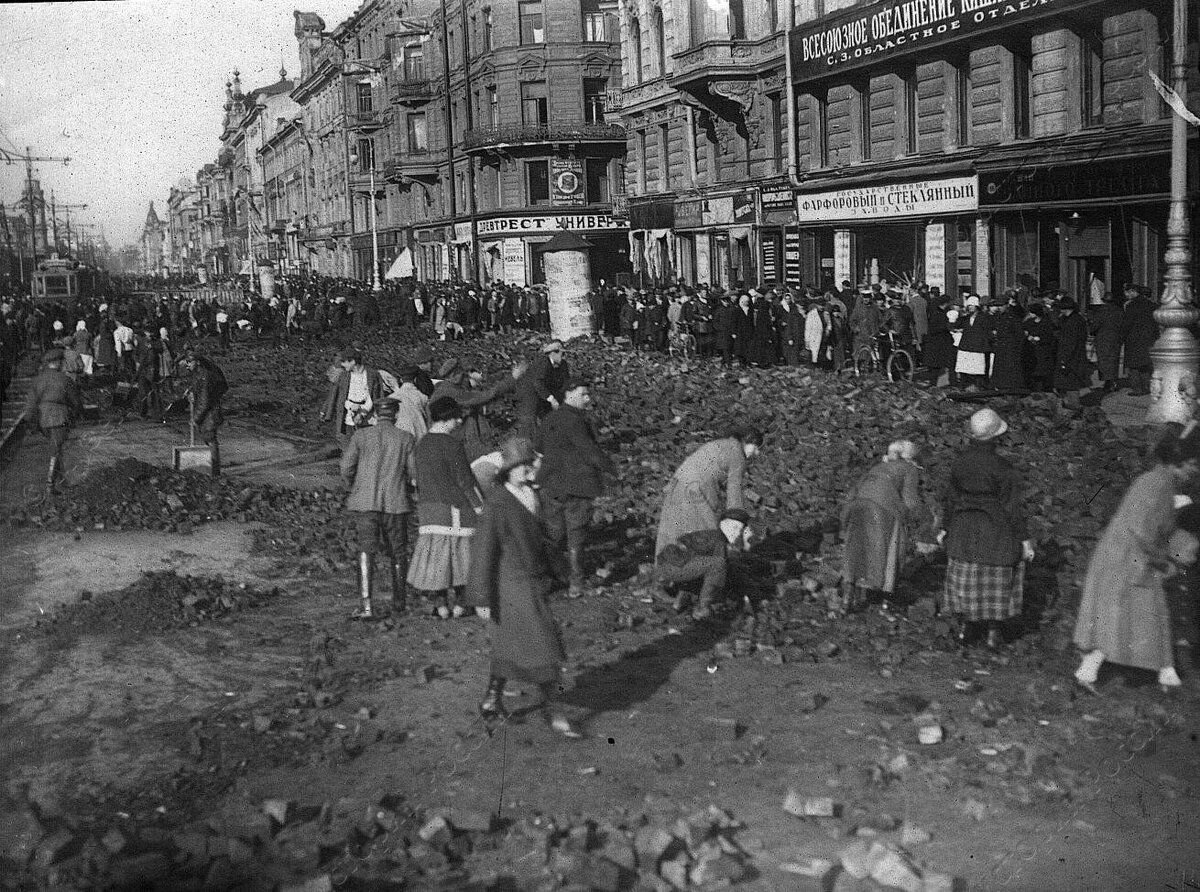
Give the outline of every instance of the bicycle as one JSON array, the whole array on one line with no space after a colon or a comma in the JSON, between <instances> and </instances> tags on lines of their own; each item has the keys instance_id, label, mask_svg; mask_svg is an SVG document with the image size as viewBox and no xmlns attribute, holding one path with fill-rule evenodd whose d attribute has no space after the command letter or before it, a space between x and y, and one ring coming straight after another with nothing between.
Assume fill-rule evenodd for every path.
<instances>
[{"instance_id":1,"label":"bicycle","mask_svg":"<svg viewBox=\"0 0 1200 892\"><path fill-rule=\"evenodd\" d=\"M897 343L895 332L890 331L872 337L870 344L859 347L855 352L853 365L856 378L877 373L882 369L890 382L894 382L902 380L911 382L916 368L916 364L910 351ZM889 347L889 353L886 363L882 358L879 345L880 336L886 336Z\"/></svg>"},{"instance_id":2,"label":"bicycle","mask_svg":"<svg viewBox=\"0 0 1200 892\"><path fill-rule=\"evenodd\" d=\"M698 353L698 342L695 336L691 331L690 323L679 322L673 327L669 335L668 344L668 352L670 356L691 359L696 357Z\"/></svg>"}]
</instances>

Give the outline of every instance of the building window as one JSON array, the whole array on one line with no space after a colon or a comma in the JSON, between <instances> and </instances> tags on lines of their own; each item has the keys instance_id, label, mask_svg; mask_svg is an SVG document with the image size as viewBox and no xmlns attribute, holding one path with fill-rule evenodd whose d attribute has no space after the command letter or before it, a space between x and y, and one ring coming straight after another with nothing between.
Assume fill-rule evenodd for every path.
<instances>
[{"instance_id":1,"label":"building window","mask_svg":"<svg viewBox=\"0 0 1200 892\"><path fill-rule=\"evenodd\" d=\"M637 153L636 190L639 195L645 194L647 185L647 139L645 130L639 130L636 135Z\"/></svg>"},{"instance_id":2,"label":"building window","mask_svg":"<svg viewBox=\"0 0 1200 892\"><path fill-rule=\"evenodd\" d=\"M368 138L359 138L357 145L357 152L359 171L363 173L367 173L371 171L374 166L374 150L373 141Z\"/></svg>"},{"instance_id":3,"label":"building window","mask_svg":"<svg viewBox=\"0 0 1200 892\"><path fill-rule=\"evenodd\" d=\"M919 150L919 114L918 77L915 69L911 69L902 75L902 82L904 98L903 108L904 116L904 152L910 155L917 154Z\"/></svg>"},{"instance_id":4,"label":"building window","mask_svg":"<svg viewBox=\"0 0 1200 892\"><path fill-rule=\"evenodd\" d=\"M617 26L617 0L581 0L581 9L583 20L584 40L588 42L612 42L619 40Z\"/></svg>"},{"instance_id":5,"label":"building window","mask_svg":"<svg viewBox=\"0 0 1200 892\"><path fill-rule=\"evenodd\" d=\"M450 110L450 131L453 140L458 141L461 135L459 126L460 116L459 105L457 100L452 100Z\"/></svg>"},{"instance_id":6,"label":"building window","mask_svg":"<svg viewBox=\"0 0 1200 892\"><path fill-rule=\"evenodd\" d=\"M656 6L653 10L651 24L654 39L656 76L662 76L666 74L665 30L662 10L660 6Z\"/></svg>"},{"instance_id":7,"label":"building window","mask_svg":"<svg viewBox=\"0 0 1200 892\"><path fill-rule=\"evenodd\" d=\"M420 153L428 151L426 116L424 112L407 114L407 136L408 152L413 153Z\"/></svg>"},{"instance_id":8,"label":"building window","mask_svg":"<svg viewBox=\"0 0 1200 892\"><path fill-rule=\"evenodd\" d=\"M487 119L490 126L494 128L499 126L500 120L498 95L496 86L488 86L486 90L488 106L488 115Z\"/></svg>"},{"instance_id":9,"label":"building window","mask_svg":"<svg viewBox=\"0 0 1200 892\"><path fill-rule=\"evenodd\" d=\"M630 49L630 58L631 72L633 83L642 83L642 67L643 61L641 28L639 19L635 16L629 19Z\"/></svg>"},{"instance_id":10,"label":"building window","mask_svg":"<svg viewBox=\"0 0 1200 892\"><path fill-rule=\"evenodd\" d=\"M856 88L855 93L858 107L857 124L857 134L859 142L860 156L861 161L869 161L871 157L871 91L869 79Z\"/></svg>"},{"instance_id":11,"label":"building window","mask_svg":"<svg viewBox=\"0 0 1200 892\"><path fill-rule=\"evenodd\" d=\"M1013 136L1018 139L1030 137L1031 129L1031 64L1030 55L1024 50L1012 50L1012 98Z\"/></svg>"},{"instance_id":12,"label":"building window","mask_svg":"<svg viewBox=\"0 0 1200 892\"><path fill-rule=\"evenodd\" d=\"M774 172L779 172L783 170L783 160L785 137L786 117L784 112L782 95L778 94L770 94L768 98L769 108L769 143L771 159L771 167Z\"/></svg>"},{"instance_id":13,"label":"building window","mask_svg":"<svg viewBox=\"0 0 1200 892\"><path fill-rule=\"evenodd\" d=\"M547 204L550 198L549 161L542 160L526 162L526 184L527 204L531 206Z\"/></svg>"},{"instance_id":14,"label":"building window","mask_svg":"<svg viewBox=\"0 0 1200 892\"><path fill-rule=\"evenodd\" d=\"M1081 110L1081 126L1086 127L1099 126L1103 121L1103 66L1102 45L1100 39L1095 34L1084 34L1079 37L1081 57L1080 61L1081 81L1080 88Z\"/></svg>"},{"instance_id":15,"label":"building window","mask_svg":"<svg viewBox=\"0 0 1200 892\"><path fill-rule=\"evenodd\" d=\"M548 111L546 85L546 81L538 81L534 82L525 82L521 84L522 123L528 126L545 126L548 121Z\"/></svg>"},{"instance_id":16,"label":"building window","mask_svg":"<svg viewBox=\"0 0 1200 892\"><path fill-rule=\"evenodd\" d=\"M358 114L370 114L373 110L373 93L371 84L368 82L361 82L356 85L356 103Z\"/></svg>"},{"instance_id":17,"label":"building window","mask_svg":"<svg viewBox=\"0 0 1200 892\"><path fill-rule=\"evenodd\" d=\"M543 5L541 0L521 0L518 5L519 11L519 21L520 41L522 45L543 43L545 39L543 11Z\"/></svg>"},{"instance_id":18,"label":"building window","mask_svg":"<svg viewBox=\"0 0 1200 892\"><path fill-rule=\"evenodd\" d=\"M769 33L774 33L779 27L778 0L765 0L765 9L766 13L767 29ZM787 0L787 2L794 2L794 0Z\"/></svg>"},{"instance_id":19,"label":"building window","mask_svg":"<svg viewBox=\"0 0 1200 892\"><path fill-rule=\"evenodd\" d=\"M405 81L409 83L423 82L427 79L424 61L424 47L419 44L413 44L405 47L403 53L403 69Z\"/></svg>"},{"instance_id":20,"label":"building window","mask_svg":"<svg viewBox=\"0 0 1200 892\"><path fill-rule=\"evenodd\" d=\"M611 199L609 172L609 162L602 159L586 159L585 164L585 178L586 200L589 204L608 203Z\"/></svg>"},{"instance_id":21,"label":"building window","mask_svg":"<svg viewBox=\"0 0 1200 892\"><path fill-rule=\"evenodd\" d=\"M659 169L660 173L659 180L660 191L669 191L671 187L670 146L670 127L668 123L661 123L659 127Z\"/></svg>"},{"instance_id":22,"label":"building window","mask_svg":"<svg viewBox=\"0 0 1200 892\"><path fill-rule=\"evenodd\" d=\"M583 78L584 102L584 119L587 124L605 124L605 110L608 81L604 78Z\"/></svg>"},{"instance_id":23,"label":"building window","mask_svg":"<svg viewBox=\"0 0 1200 892\"><path fill-rule=\"evenodd\" d=\"M744 4L743 0L728 0L728 20L729 36L731 40L744 40L746 35L745 24Z\"/></svg>"},{"instance_id":24,"label":"building window","mask_svg":"<svg viewBox=\"0 0 1200 892\"><path fill-rule=\"evenodd\" d=\"M969 55L956 62L953 67L954 93L954 117L955 143L957 147L964 147L970 145L971 125L971 65Z\"/></svg>"},{"instance_id":25,"label":"building window","mask_svg":"<svg viewBox=\"0 0 1200 892\"><path fill-rule=\"evenodd\" d=\"M813 125L815 131L812 135L815 166L819 168L827 167L829 163L828 100L827 91L813 95L813 104L814 108Z\"/></svg>"},{"instance_id":26,"label":"building window","mask_svg":"<svg viewBox=\"0 0 1200 892\"><path fill-rule=\"evenodd\" d=\"M493 39L494 33L493 16L491 7L485 7L482 11L482 48L484 52L493 50Z\"/></svg>"}]
</instances>

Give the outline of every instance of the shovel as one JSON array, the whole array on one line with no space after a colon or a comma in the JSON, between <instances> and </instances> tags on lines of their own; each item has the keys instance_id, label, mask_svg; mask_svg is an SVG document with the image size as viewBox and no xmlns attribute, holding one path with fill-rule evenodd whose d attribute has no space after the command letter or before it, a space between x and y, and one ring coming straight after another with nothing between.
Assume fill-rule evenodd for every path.
<instances>
[{"instance_id":1,"label":"shovel","mask_svg":"<svg viewBox=\"0 0 1200 892\"><path fill-rule=\"evenodd\" d=\"M176 446L173 450L173 466L176 471L190 470L207 471L209 475L213 473L213 451L211 445L196 445L196 429L194 407L194 396L190 391L188 395L189 413L189 446Z\"/></svg>"}]
</instances>

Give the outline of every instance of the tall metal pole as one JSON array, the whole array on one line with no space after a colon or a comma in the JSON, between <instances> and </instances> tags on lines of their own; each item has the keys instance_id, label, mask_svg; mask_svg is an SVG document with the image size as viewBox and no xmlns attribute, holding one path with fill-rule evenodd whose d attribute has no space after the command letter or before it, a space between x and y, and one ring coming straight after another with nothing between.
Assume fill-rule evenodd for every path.
<instances>
[{"instance_id":1,"label":"tall metal pole","mask_svg":"<svg viewBox=\"0 0 1200 892\"><path fill-rule=\"evenodd\" d=\"M379 270L380 265L379 256L377 218L374 167L375 157L374 140L371 144L370 171L370 198L373 262L372 291L378 293L381 289Z\"/></svg>"},{"instance_id":2,"label":"tall metal pole","mask_svg":"<svg viewBox=\"0 0 1200 892\"><path fill-rule=\"evenodd\" d=\"M1197 372L1200 367L1200 346L1189 330L1200 317L1200 313L1194 305L1191 272L1192 257L1187 195L1187 122L1172 110L1171 177L1171 195L1167 229L1164 284L1159 306L1153 315L1162 330L1152 349L1153 373L1151 384L1151 401L1147 416L1148 423L1186 422L1192 419L1197 409ZM1190 0L1174 0L1174 22L1172 42L1172 86L1183 101L1187 99L1187 5Z\"/></svg>"},{"instance_id":3,"label":"tall metal pole","mask_svg":"<svg viewBox=\"0 0 1200 892\"><path fill-rule=\"evenodd\" d=\"M51 195L51 227L53 238L53 245L49 252L52 254L57 254L59 244L58 239L57 216L56 201L53 189Z\"/></svg>"},{"instance_id":4,"label":"tall metal pole","mask_svg":"<svg viewBox=\"0 0 1200 892\"><path fill-rule=\"evenodd\" d=\"M31 148L26 146L27 187L28 215L29 213L32 269L37 269L37 221L33 188L33 166Z\"/></svg>"}]
</instances>

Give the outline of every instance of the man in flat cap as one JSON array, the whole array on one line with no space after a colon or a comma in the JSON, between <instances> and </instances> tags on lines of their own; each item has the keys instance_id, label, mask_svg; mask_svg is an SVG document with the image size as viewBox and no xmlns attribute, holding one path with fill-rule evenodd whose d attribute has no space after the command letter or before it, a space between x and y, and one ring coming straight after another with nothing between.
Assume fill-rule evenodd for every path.
<instances>
[{"instance_id":1,"label":"man in flat cap","mask_svg":"<svg viewBox=\"0 0 1200 892\"><path fill-rule=\"evenodd\" d=\"M531 440L535 440L538 423L541 417L560 405L565 397L564 388L570 376L569 363L565 360L562 341L555 339L543 346L540 353L527 372L520 376L517 386L517 433Z\"/></svg>"},{"instance_id":2,"label":"man in flat cap","mask_svg":"<svg viewBox=\"0 0 1200 892\"><path fill-rule=\"evenodd\" d=\"M356 429L374 424L374 407L384 395L384 386L378 370L365 365L360 350L351 346L340 353L338 359L341 371L332 381L320 417L321 422L332 421L332 434L344 447Z\"/></svg>"},{"instance_id":3,"label":"man in flat cap","mask_svg":"<svg viewBox=\"0 0 1200 892\"><path fill-rule=\"evenodd\" d=\"M61 371L64 351L60 348L54 348L44 354L42 367L34 381L26 405L26 418L31 426L37 425L50 442L50 455L46 483L48 496L53 494L60 468L71 419L82 411L82 404L77 386Z\"/></svg>"},{"instance_id":4,"label":"man in flat cap","mask_svg":"<svg viewBox=\"0 0 1200 892\"><path fill-rule=\"evenodd\" d=\"M415 438L395 425L399 403L390 397L383 397L374 405L380 423L355 430L341 459L341 475L350 492L346 506L355 519L359 552L359 590L361 606L352 616L357 619L374 619L372 581L375 558L382 553L389 563L393 611L399 612L406 609L407 531L412 505L411 491L415 474Z\"/></svg>"}]
</instances>

